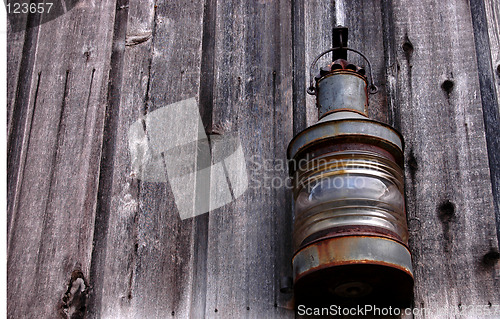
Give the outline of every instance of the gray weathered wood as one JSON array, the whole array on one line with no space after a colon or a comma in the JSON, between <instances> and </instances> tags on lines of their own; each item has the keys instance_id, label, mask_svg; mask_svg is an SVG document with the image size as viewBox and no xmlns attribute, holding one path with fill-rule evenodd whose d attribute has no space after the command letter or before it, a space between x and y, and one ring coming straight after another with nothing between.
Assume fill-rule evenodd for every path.
<instances>
[{"instance_id":1,"label":"gray weathered wood","mask_svg":"<svg viewBox=\"0 0 500 319\"><path fill-rule=\"evenodd\" d=\"M500 11L498 2L478 1L470 1L470 5L472 18L480 88L483 113L490 171L494 199L497 224L497 237L500 241L500 152L497 151L500 149L500 110L498 102L500 98L500 74L499 53L500 49L499 42L500 33L498 16Z\"/></svg>"},{"instance_id":2,"label":"gray weathered wood","mask_svg":"<svg viewBox=\"0 0 500 319\"><path fill-rule=\"evenodd\" d=\"M284 188L273 189L269 186L256 188L258 183L264 183L264 178L275 178L282 183L286 177L284 166L286 144L292 136L291 47L290 4L286 1L275 2L269 1L218 1L216 13L214 91L214 101L212 125L214 132L224 135L234 132L239 135L247 161L247 171L249 175L249 188L244 195L226 206L211 212L209 218L206 306L205 317L240 318L269 318L293 316L293 311L286 309L290 295L281 296L279 292L279 280L282 275L290 275L290 241L291 220L289 195ZM271 161L282 166L267 171L257 168L255 162ZM259 157L249 161L255 155Z\"/></svg>"},{"instance_id":3,"label":"gray weathered wood","mask_svg":"<svg viewBox=\"0 0 500 319\"><path fill-rule=\"evenodd\" d=\"M21 62L23 58L23 50L25 39L27 35L25 30L18 30L14 31L10 24L8 24L7 35L8 40L7 47L7 75L8 79L7 84L7 99L8 103L7 112L7 121L8 133L10 133L12 129L12 114L16 97ZM27 15L19 17L24 20L24 26L26 23Z\"/></svg>"},{"instance_id":4,"label":"gray weathered wood","mask_svg":"<svg viewBox=\"0 0 500 319\"><path fill-rule=\"evenodd\" d=\"M91 318L109 317L125 317L131 288L131 277L133 273L135 246L134 238L137 232L134 226L138 207L135 197L129 194L137 193L137 183L127 175L130 171L126 140L122 137L128 129L129 123L139 118L142 114L145 85L143 78L150 76L141 69L149 67L149 61L146 57L145 62L133 55L129 59L134 60L134 67L124 68L125 39L127 28L128 12L134 10L128 8L128 1L117 1L116 6L111 63L114 67L110 70L109 79L107 106L105 123L103 133L103 146L99 179L99 194L96 207L96 216L90 277L90 283L92 290L89 296L88 313ZM127 84L127 77L130 73L137 78L137 84L122 90L122 83ZM128 105L125 101L130 96L135 98L136 105ZM148 44L144 44L133 52L139 52ZM143 23L150 21L145 14ZM122 168L114 170L115 166ZM115 184L117 179L121 184ZM110 273L113 278L109 279Z\"/></svg>"},{"instance_id":5,"label":"gray weathered wood","mask_svg":"<svg viewBox=\"0 0 500 319\"><path fill-rule=\"evenodd\" d=\"M420 2L400 0L393 2L393 13L395 36L397 46L399 119L406 144L406 182L408 217L416 283L415 294L415 306L442 309L441 314L417 317L450 318L463 306L480 306L499 305L498 246L496 236L494 211L482 112L481 99L471 14L468 4L460 1L444 3L437 1ZM474 313L463 311L460 317L477 318Z\"/></svg>"},{"instance_id":6,"label":"gray weathered wood","mask_svg":"<svg viewBox=\"0 0 500 319\"><path fill-rule=\"evenodd\" d=\"M15 186L8 240L8 309L9 317L51 318L80 310L78 304L83 301L88 290L86 285L90 266L98 172L104 110L105 86L109 65L114 7L114 1L103 1L93 6L87 3L58 18L27 31L33 38L25 41L23 51L29 61L22 60L18 87L29 86L19 91L12 115L11 121L22 127L24 131L13 130L13 134L19 134L20 138L11 140L10 150L20 150L19 163L12 161L9 169L17 170L16 179L9 181ZM63 297L80 276L83 292L74 299Z\"/></svg>"},{"instance_id":7,"label":"gray weathered wood","mask_svg":"<svg viewBox=\"0 0 500 319\"><path fill-rule=\"evenodd\" d=\"M500 2L493 0L484 0L484 3L486 19L485 20L488 32L490 49L491 59L492 66L496 81L493 82L497 84L496 85L497 101L500 100Z\"/></svg>"},{"instance_id":8,"label":"gray weathered wood","mask_svg":"<svg viewBox=\"0 0 500 319\"><path fill-rule=\"evenodd\" d=\"M500 304L500 274L495 208L498 215L498 124L499 74L498 1L421 1L399 0L361 1L237 1L215 0L183 1L128 0L100 1L79 1L68 13L40 25L39 15L30 15L27 31L9 32L8 61L8 318L63 318L82 309L87 318L294 318L292 295L278 292L281 276L291 276L291 192L285 187L265 187L261 184L286 180L285 151L291 137L318 119L314 99L305 93L311 60L320 52L331 47L332 27L342 23L350 28L349 46L364 52L370 58L379 93L370 96L370 116L396 126L405 136L407 208L416 282L415 308L429 307L442 312L416 318L477 318L469 306L483 306L490 311ZM213 136L212 162L222 147L215 140L238 133L245 155L250 188L238 199L209 213L181 221L170 184L142 181L132 172L127 133L131 124L166 105L197 96L206 133ZM185 186L195 192L204 186L200 178ZM201 143L185 151L202 157ZM83 292L64 296L72 288ZM319 64L330 62L329 56Z\"/></svg>"},{"instance_id":9,"label":"gray weathered wood","mask_svg":"<svg viewBox=\"0 0 500 319\"><path fill-rule=\"evenodd\" d=\"M306 83L298 83L298 88L302 85L308 85L310 75L309 68L316 55L332 47L332 28L337 25L335 2L327 0L315 0L313 1L303 1L304 15L304 45L305 65L301 66L305 71L305 75ZM318 121L318 113L314 97L310 95L306 94L305 101L297 101L297 105L296 112L305 112L306 116L306 126L310 126ZM323 65L331 61L330 54L318 61L318 65ZM341 18L342 13L339 12L339 18ZM305 127L301 127L300 130L305 129ZM299 105L305 102L304 106Z\"/></svg>"},{"instance_id":10,"label":"gray weathered wood","mask_svg":"<svg viewBox=\"0 0 500 319\"><path fill-rule=\"evenodd\" d=\"M19 185L19 181L22 180L22 174L23 166L18 164L25 162L27 139L29 133L25 134L25 129L29 132L33 110L34 98L36 100L39 75L34 75L34 70L33 66L38 36L39 27L32 27L33 22L30 20L26 21L27 16L17 18L23 20L27 30L16 30L9 22L8 27L8 40L7 95L7 122L8 150L7 159L8 163L7 194L7 227L9 234L14 213L16 210L15 205L20 192L15 192ZM36 85L31 85L34 80Z\"/></svg>"},{"instance_id":11,"label":"gray weathered wood","mask_svg":"<svg viewBox=\"0 0 500 319\"><path fill-rule=\"evenodd\" d=\"M198 95L200 78L203 2L190 2L161 3L138 1L130 1L125 9L129 12L121 18L127 21L118 27L124 31L121 38L115 38L116 45L122 51L117 58L123 72L115 74L117 81L121 81L117 90L119 94L115 123L110 126L110 154L112 163L102 181L110 187L103 190L111 203L100 213L107 219L107 227L100 233L102 245L94 252L102 262L95 265L95 274L100 277L93 283L100 291L95 297L91 307L92 317L146 318L189 317L193 298L193 272L197 252L196 229L200 220L192 219L180 220L171 190L167 183L145 182L136 179L131 173L130 155L128 149L128 130L131 124L155 110L174 102ZM147 39L144 41L128 41L139 38Z\"/></svg>"}]
</instances>

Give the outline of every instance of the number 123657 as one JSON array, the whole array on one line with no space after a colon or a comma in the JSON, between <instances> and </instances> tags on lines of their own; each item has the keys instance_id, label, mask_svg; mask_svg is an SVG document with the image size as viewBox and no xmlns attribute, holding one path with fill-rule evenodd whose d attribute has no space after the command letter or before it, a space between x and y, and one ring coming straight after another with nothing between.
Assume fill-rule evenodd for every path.
<instances>
[{"instance_id":1,"label":"number 123657","mask_svg":"<svg viewBox=\"0 0 500 319\"><path fill-rule=\"evenodd\" d=\"M50 13L51 8L52 10L53 3L20 3L16 2L10 3L10 2L6 4L7 14L11 14L42 13Z\"/></svg>"}]
</instances>

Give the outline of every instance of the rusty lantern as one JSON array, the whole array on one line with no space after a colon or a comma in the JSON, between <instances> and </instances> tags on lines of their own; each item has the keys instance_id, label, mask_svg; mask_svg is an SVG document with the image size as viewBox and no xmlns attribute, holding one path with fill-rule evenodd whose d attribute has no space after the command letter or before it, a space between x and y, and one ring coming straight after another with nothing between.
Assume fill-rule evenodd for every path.
<instances>
[{"instance_id":1,"label":"rusty lantern","mask_svg":"<svg viewBox=\"0 0 500 319\"><path fill-rule=\"evenodd\" d=\"M320 69L320 73L313 79L312 74L308 93L316 96L316 101L319 112L319 121L301 132L293 138L288 147L289 170L293 181L294 215L293 248L293 276L296 305L307 304L358 304L407 306L411 303L413 287L411 256L408 247L408 234L404 198L403 155L403 136L389 125L368 118L368 92L377 90L372 81L370 62L363 54L347 47L346 29L333 31L339 35L338 47L322 52L313 62L310 69L311 75L319 58L332 51L334 62ZM364 69L347 62L347 51L351 51L361 56L367 63L371 84L367 80Z\"/></svg>"}]
</instances>

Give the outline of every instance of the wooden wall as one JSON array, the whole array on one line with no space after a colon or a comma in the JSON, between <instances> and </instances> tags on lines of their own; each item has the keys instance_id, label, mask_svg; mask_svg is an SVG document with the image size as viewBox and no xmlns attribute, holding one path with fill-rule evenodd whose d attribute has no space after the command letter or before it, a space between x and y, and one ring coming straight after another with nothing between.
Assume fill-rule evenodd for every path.
<instances>
[{"instance_id":1,"label":"wooden wall","mask_svg":"<svg viewBox=\"0 0 500 319\"><path fill-rule=\"evenodd\" d=\"M8 318L294 318L290 294L280 293L280 278L291 275L291 194L286 188L251 188L239 199L210 213L180 221L169 183L142 182L132 176L126 131L134 121L165 105L195 96L208 134L239 134L246 157L257 155L263 159L284 160L288 141L318 117L313 101L305 92L309 64L318 53L331 46L331 27L342 23L350 28L350 46L366 53L374 66L374 77L380 93L370 97L370 116L401 129L406 141L405 162L407 206L415 275L415 306L442 309L441 315L418 315L414 318L477 318L469 308L478 305L489 311L484 318L497 318L500 305L500 272L498 243L500 219L500 127L498 101L500 97L500 6L497 0L422 0L316 0L312 1L260 0L199 0L191 1L139 0L71 1L71 11L47 22L37 14L21 17L26 28L8 31L8 194L7 198L8 256ZM266 173L271 177L286 178L286 170L274 169Z\"/></svg>"}]
</instances>

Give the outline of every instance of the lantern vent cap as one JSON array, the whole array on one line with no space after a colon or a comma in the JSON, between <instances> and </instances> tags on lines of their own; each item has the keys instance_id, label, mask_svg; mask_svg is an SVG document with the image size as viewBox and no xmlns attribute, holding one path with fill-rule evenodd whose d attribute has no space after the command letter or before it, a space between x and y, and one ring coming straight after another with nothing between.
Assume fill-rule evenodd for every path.
<instances>
[{"instance_id":1,"label":"lantern vent cap","mask_svg":"<svg viewBox=\"0 0 500 319\"><path fill-rule=\"evenodd\" d=\"M362 76L366 81L366 71L364 67L361 67L351 63L344 59L338 59L324 67L320 68L319 73L315 76L315 80L318 81L323 77L330 74L350 72L358 74Z\"/></svg>"}]
</instances>

